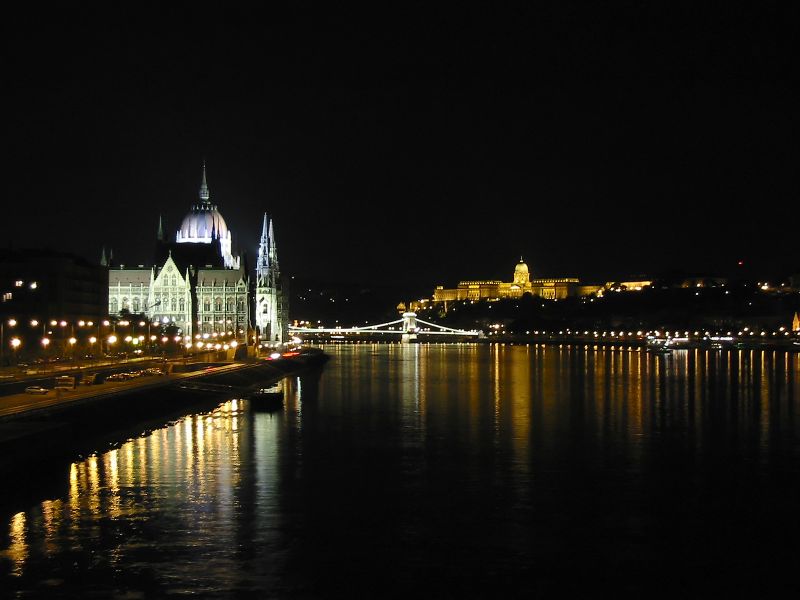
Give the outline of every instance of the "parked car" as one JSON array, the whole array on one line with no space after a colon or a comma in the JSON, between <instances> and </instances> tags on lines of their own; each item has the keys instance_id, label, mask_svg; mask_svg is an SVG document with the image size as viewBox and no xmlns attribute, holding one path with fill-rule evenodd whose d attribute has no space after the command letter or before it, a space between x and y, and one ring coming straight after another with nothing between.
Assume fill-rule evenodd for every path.
<instances>
[{"instance_id":1,"label":"parked car","mask_svg":"<svg viewBox=\"0 0 800 600\"><path fill-rule=\"evenodd\" d=\"M46 394L51 390L41 386L36 385L32 386L25 387L25 393L30 394Z\"/></svg>"}]
</instances>

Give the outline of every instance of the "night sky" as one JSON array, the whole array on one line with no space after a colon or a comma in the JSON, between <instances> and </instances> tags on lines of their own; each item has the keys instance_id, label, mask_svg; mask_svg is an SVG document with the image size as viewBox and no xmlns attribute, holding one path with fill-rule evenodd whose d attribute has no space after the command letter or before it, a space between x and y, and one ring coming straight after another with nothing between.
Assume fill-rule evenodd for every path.
<instances>
[{"instance_id":1,"label":"night sky","mask_svg":"<svg viewBox=\"0 0 800 600\"><path fill-rule=\"evenodd\" d=\"M113 247L117 261L132 265L150 260L160 213L172 234L197 197L202 160L207 161L210 192L241 248L254 257L264 210L274 216L281 264L285 273L318 280L431 286L464 278L509 278L521 254L536 276L573 276L599 280L678 269L696 273L728 273L739 259L771 276L800 271L798 229L798 117L796 15L780 13L778 2L716 3L714 8L670 3L620 2L613 8L564 2L499 8L492 2L477 10L405 2L370 11L294 3L294 12L234 13L192 5L120 12L17 14L3 22L3 238L15 247L50 246L98 260L102 244Z\"/></svg>"}]
</instances>

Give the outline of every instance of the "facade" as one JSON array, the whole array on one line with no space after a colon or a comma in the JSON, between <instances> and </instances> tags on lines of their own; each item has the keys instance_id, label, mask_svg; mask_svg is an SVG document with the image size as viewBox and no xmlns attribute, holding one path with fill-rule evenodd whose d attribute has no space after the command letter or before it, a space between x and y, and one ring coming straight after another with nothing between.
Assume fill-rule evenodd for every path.
<instances>
[{"instance_id":1,"label":"facade","mask_svg":"<svg viewBox=\"0 0 800 600\"><path fill-rule=\"evenodd\" d=\"M82 320L97 320L106 315L107 297L107 275L105 267L90 263L84 259L67 253L48 250L32 249L17 250L8 249L0 251L0 290L2 297L0 312L4 317L12 317L20 322L34 320L42 322L53 320L75 322Z\"/></svg>"},{"instance_id":2,"label":"facade","mask_svg":"<svg viewBox=\"0 0 800 600\"><path fill-rule=\"evenodd\" d=\"M255 293L244 260L233 252L233 236L216 205L211 204L204 165L198 203L193 205L176 234L174 242L165 241L160 221L153 266L129 268L122 265L108 269L108 314L144 314L150 321L175 326L186 336L207 335L212 336L227 335L246 341L253 324L263 340L266 331L271 342L284 342L287 325L286 304L283 299L272 222L265 213L262 238L257 267ZM254 324L252 317L257 297L259 305Z\"/></svg>"},{"instance_id":3,"label":"facade","mask_svg":"<svg viewBox=\"0 0 800 600\"><path fill-rule=\"evenodd\" d=\"M477 280L461 281L456 288L444 288L444 286L437 286L434 292L433 301L446 303L451 301L478 300L495 300L521 297L527 293L547 299L561 299L577 295L579 280L575 278L531 279L529 269L521 257L519 262L515 267L512 282L503 282L499 280Z\"/></svg>"},{"instance_id":4,"label":"facade","mask_svg":"<svg viewBox=\"0 0 800 600\"><path fill-rule=\"evenodd\" d=\"M283 289L278 261L272 221L265 213L264 217L256 267L255 322L262 343L281 342L287 338L288 318L287 290Z\"/></svg>"}]
</instances>

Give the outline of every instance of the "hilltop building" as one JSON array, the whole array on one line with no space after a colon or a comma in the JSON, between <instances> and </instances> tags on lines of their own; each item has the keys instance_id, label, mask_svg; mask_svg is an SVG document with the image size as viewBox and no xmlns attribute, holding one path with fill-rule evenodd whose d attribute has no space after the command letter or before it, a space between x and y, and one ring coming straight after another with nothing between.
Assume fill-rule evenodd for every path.
<instances>
[{"instance_id":1,"label":"hilltop building","mask_svg":"<svg viewBox=\"0 0 800 600\"><path fill-rule=\"evenodd\" d=\"M192 206L172 241L165 240L161 218L159 224L153 266L138 265L134 268L113 265L113 259L103 251L102 263L108 266L108 314L143 314L152 322L175 325L186 336L224 334L246 341L253 326L262 341L281 342L286 338L287 308L282 291L272 221L264 214L261 243L258 254L255 284L252 286L245 259L234 253L233 236L216 205L211 203L204 164L199 195L200 202Z\"/></svg>"},{"instance_id":2,"label":"hilltop building","mask_svg":"<svg viewBox=\"0 0 800 600\"><path fill-rule=\"evenodd\" d=\"M561 299L577 295L580 282L577 278L570 278L532 279L528 266L521 257L515 268L511 283L497 280L473 280L461 281L456 288L444 288L444 286L437 286L434 292L433 301L446 303L451 301L474 300L494 300L510 298L518 298L528 293L548 299Z\"/></svg>"},{"instance_id":3,"label":"hilltop building","mask_svg":"<svg viewBox=\"0 0 800 600\"><path fill-rule=\"evenodd\" d=\"M456 288L436 287L431 302L436 303L443 303L446 311L448 302L457 301L495 300L519 298L528 293L545 299L558 300L576 296L588 296L594 294L600 296L609 291L640 291L650 286L653 282L648 279L643 279L628 281L606 282L605 284L582 284L577 277L531 279L531 274L528 266L521 257L514 270L512 281L506 282L495 280L467 280L459 282ZM414 303L412 310L426 307L428 300L421 300Z\"/></svg>"}]
</instances>

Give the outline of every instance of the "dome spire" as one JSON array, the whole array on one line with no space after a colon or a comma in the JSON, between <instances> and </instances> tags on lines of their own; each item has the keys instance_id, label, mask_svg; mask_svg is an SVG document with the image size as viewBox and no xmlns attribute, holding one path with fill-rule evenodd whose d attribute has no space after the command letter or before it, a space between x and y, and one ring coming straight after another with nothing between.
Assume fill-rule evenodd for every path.
<instances>
[{"instance_id":1,"label":"dome spire","mask_svg":"<svg viewBox=\"0 0 800 600\"><path fill-rule=\"evenodd\" d=\"M205 203L205 204L209 203L210 196L209 189L207 185L206 174L206 165L204 159L202 170L202 180L199 195L201 202Z\"/></svg>"}]
</instances>

